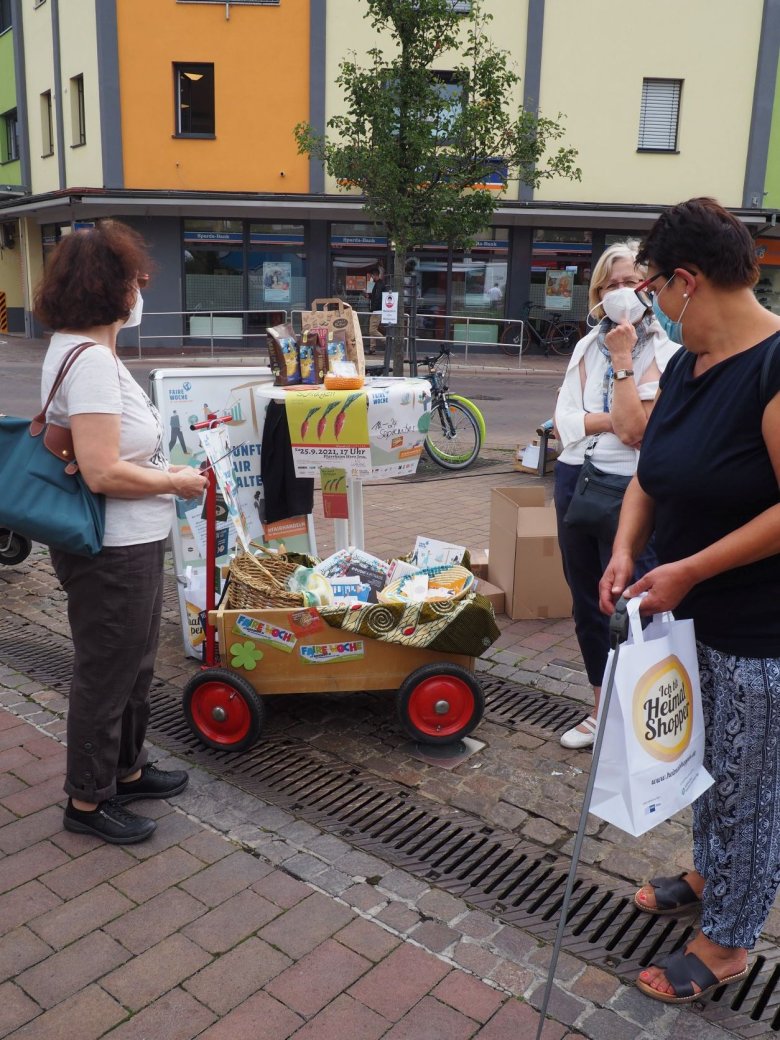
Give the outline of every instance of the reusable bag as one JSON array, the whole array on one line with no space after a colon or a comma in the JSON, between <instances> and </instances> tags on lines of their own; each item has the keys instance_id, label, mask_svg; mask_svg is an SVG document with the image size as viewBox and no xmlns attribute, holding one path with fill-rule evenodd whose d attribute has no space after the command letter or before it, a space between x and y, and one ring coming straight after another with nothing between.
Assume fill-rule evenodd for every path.
<instances>
[{"instance_id":1,"label":"reusable bag","mask_svg":"<svg viewBox=\"0 0 780 1040\"><path fill-rule=\"evenodd\" d=\"M597 438L593 438L585 452L584 461L577 479L571 501L564 518L565 525L582 529L592 535L610 543L615 539L622 503L625 491L632 477L606 473L594 465L591 459Z\"/></svg>"},{"instance_id":2,"label":"reusable bag","mask_svg":"<svg viewBox=\"0 0 780 1040\"><path fill-rule=\"evenodd\" d=\"M615 650L610 650L602 689L613 683L611 697L602 696L597 725L605 727L590 809L598 817L637 837L692 803L714 782L703 766L705 739L693 621L674 619L671 613L657 614L643 631L639 615L640 596L627 601L630 627L627 641L620 646L614 673ZM609 702L606 718L601 717L607 698Z\"/></svg>"},{"instance_id":3,"label":"reusable bag","mask_svg":"<svg viewBox=\"0 0 780 1040\"><path fill-rule=\"evenodd\" d=\"M319 298L312 301L311 309L301 313L302 328L305 332L314 327L326 327L329 333L328 342L333 341L333 333L342 334L346 349L346 360L354 363L359 375L365 375L364 346L358 315L351 306L339 298Z\"/></svg>"},{"instance_id":4,"label":"reusable bag","mask_svg":"<svg viewBox=\"0 0 780 1040\"><path fill-rule=\"evenodd\" d=\"M70 429L46 422L46 412L70 368L80 354L94 344L88 341L73 348L63 361L44 407L32 420L0 415L0 486L3 490L0 499L0 525L54 548L77 555L90 556L100 551L103 541L105 521L105 500L90 491L78 469Z\"/></svg>"}]
</instances>

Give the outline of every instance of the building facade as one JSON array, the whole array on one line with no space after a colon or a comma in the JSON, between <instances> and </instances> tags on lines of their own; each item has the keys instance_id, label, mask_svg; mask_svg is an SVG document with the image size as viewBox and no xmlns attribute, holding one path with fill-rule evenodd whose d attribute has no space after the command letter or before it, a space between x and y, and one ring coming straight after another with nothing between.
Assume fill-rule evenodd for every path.
<instances>
[{"instance_id":1,"label":"building facade","mask_svg":"<svg viewBox=\"0 0 780 1040\"><path fill-rule=\"evenodd\" d=\"M364 311L368 271L392 258L383 230L368 223L358 194L340 191L317 162L297 154L292 128L303 120L322 130L345 106L336 81L345 54L389 45L370 26L364 0L0 0L9 25L0 35L0 131L15 111L18 157L0 166L0 227L14 227L13 246L0 254L0 291L6 291L11 331L39 332L30 315L32 291L48 252L61 235L101 217L116 216L139 228L152 247L156 269L147 293L144 335L159 344L201 343L211 335L241 343L317 297L340 295ZM492 222L466 252L432 241L418 252L420 309L432 334L444 334L443 315L518 318L528 300L583 321L587 313L587 284L594 260L615 239L641 236L663 207L695 194L712 194L737 213L760 239L763 303L780 312L780 248L775 249L775 208L780 206L780 113L777 59L780 40L780 0L657 0L651 11L634 0L487 0L493 38L509 52L522 78L514 102L554 117L564 112L566 143L578 148L582 180L548 180L536 192L513 183L500 196ZM455 58L442 53L436 64L444 76ZM1 194L6 179L16 190Z\"/></svg>"}]
</instances>

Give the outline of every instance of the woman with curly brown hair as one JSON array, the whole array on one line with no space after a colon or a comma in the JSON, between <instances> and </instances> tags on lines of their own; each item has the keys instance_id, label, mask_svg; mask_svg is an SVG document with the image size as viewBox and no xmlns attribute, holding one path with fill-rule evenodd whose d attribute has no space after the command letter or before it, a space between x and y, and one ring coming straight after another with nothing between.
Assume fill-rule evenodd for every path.
<instances>
[{"instance_id":1,"label":"woman with curly brown hair","mask_svg":"<svg viewBox=\"0 0 780 1040\"><path fill-rule=\"evenodd\" d=\"M68 597L68 613L74 647L74 661L68 711L65 828L120 845L145 840L156 828L155 822L127 810L124 804L138 799L167 797L183 790L189 780L185 771L164 772L149 762L144 742L149 714L149 696L160 626L164 550L173 517L173 495L191 499L203 493L207 479L193 467L168 467L163 448L163 431L157 411L115 352L119 329L140 323L142 303L139 285L151 265L143 240L135 231L115 221L106 221L63 238L49 260L36 296L35 315L54 332L43 364L41 394L45 402L63 361L81 344L89 344L74 361L47 412L48 420L71 429L76 460L89 489L106 497L106 520L103 547L93 558L51 549L52 565Z\"/></svg>"}]
</instances>

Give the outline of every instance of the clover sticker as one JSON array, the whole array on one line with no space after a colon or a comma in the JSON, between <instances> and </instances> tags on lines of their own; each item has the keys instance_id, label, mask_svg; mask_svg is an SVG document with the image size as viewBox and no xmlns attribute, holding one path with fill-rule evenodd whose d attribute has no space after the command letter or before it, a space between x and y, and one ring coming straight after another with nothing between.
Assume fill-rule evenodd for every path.
<instances>
[{"instance_id":1,"label":"clover sticker","mask_svg":"<svg viewBox=\"0 0 780 1040\"><path fill-rule=\"evenodd\" d=\"M255 669L257 662L263 658L263 652L250 640L243 642L238 642L234 643L230 646L231 660L231 666L235 668L241 668L251 671Z\"/></svg>"}]
</instances>

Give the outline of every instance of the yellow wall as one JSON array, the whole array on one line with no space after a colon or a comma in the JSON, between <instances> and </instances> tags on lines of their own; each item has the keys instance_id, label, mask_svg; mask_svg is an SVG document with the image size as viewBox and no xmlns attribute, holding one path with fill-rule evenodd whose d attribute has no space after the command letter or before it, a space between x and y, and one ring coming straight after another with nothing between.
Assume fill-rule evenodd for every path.
<instances>
[{"instance_id":1,"label":"yellow wall","mask_svg":"<svg viewBox=\"0 0 780 1040\"><path fill-rule=\"evenodd\" d=\"M566 114L567 142L578 148L583 177L581 183L557 180L537 190L537 200L671 204L694 195L711 194L728 206L741 206L763 0L654 0L651 4L616 0L547 0L540 104L544 113L553 116L560 110ZM683 79L678 137L679 155L636 152L643 77Z\"/></svg>"},{"instance_id":2,"label":"yellow wall","mask_svg":"<svg viewBox=\"0 0 780 1040\"><path fill-rule=\"evenodd\" d=\"M21 260L21 246L17 238L16 246L12 249L0 248L0 291L5 293L7 307L22 307L24 300L22 281Z\"/></svg>"},{"instance_id":3,"label":"yellow wall","mask_svg":"<svg viewBox=\"0 0 780 1040\"><path fill-rule=\"evenodd\" d=\"M68 186L103 186L100 127L98 68L94 0L68 0L60 3L60 35L63 113L67 182ZM71 77L84 76L86 145L74 147L74 130L71 105Z\"/></svg>"},{"instance_id":4,"label":"yellow wall","mask_svg":"<svg viewBox=\"0 0 780 1040\"><path fill-rule=\"evenodd\" d=\"M24 4L24 39L27 97L27 106L29 117L31 184L33 194L44 193L59 188L58 163L56 153L56 126L55 93L50 5L45 3L35 8L30 1ZM42 158L42 142L40 112L40 94L48 90L52 91L53 133L55 141L55 154Z\"/></svg>"},{"instance_id":5,"label":"yellow wall","mask_svg":"<svg viewBox=\"0 0 780 1040\"><path fill-rule=\"evenodd\" d=\"M326 122L334 116L344 114L347 108L341 88L336 83L341 61L353 59L352 50L358 55L358 64L368 66L370 60L363 57L370 48L389 48L389 37L376 34L370 21L362 16L367 8L364 0L328 0L326 34L327 45L326 62ZM493 17L486 30L500 48L510 52L512 66L522 78L524 70L528 0L485 0L484 7ZM447 71L458 63L458 55L443 53L431 67ZM522 102L524 86L520 82L510 100L516 110ZM341 193L334 178L326 177L326 192ZM510 183L506 197L517 197L517 183Z\"/></svg>"},{"instance_id":6,"label":"yellow wall","mask_svg":"<svg viewBox=\"0 0 780 1040\"><path fill-rule=\"evenodd\" d=\"M185 190L280 192L307 192L309 187L308 159L297 154L292 128L309 115L309 5L301 0L288 0L279 7L231 6L228 21L224 5L175 3L168 0L118 0L120 71L125 186L129 188L162 188ZM215 70L216 140L175 139L173 62L214 62Z\"/></svg>"}]
</instances>

